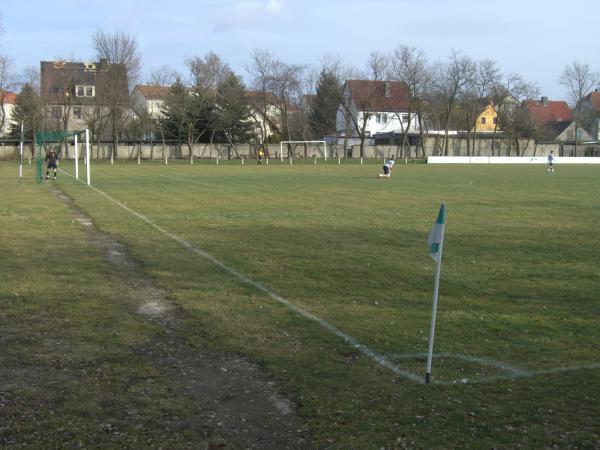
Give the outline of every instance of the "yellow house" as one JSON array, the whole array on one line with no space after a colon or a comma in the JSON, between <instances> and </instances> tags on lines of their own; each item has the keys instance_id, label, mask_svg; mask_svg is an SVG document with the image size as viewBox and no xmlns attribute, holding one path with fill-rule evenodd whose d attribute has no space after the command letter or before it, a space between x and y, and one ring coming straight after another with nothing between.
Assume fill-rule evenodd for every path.
<instances>
[{"instance_id":1,"label":"yellow house","mask_svg":"<svg viewBox=\"0 0 600 450\"><path fill-rule=\"evenodd\" d=\"M498 132L500 128L496 128L498 117L497 112L493 104L491 102L479 115L471 132L492 132L496 129Z\"/></svg>"}]
</instances>

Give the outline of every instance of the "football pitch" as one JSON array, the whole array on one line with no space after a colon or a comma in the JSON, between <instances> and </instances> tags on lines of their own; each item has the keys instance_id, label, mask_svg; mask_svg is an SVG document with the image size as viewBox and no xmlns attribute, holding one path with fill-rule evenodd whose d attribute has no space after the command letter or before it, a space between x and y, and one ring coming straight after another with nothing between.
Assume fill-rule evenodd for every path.
<instances>
[{"instance_id":1,"label":"football pitch","mask_svg":"<svg viewBox=\"0 0 600 450\"><path fill-rule=\"evenodd\" d=\"M91 163L91 188L73 178L73 162L62 163L58 179L35 184L33 166L26 166L20 183L16 163L1 163L3 257L0 313L6 342L0 354L0 410L12 417L10 425L31 436L37 426L68 431L20 442L16 431L0 430L4 444L59 445L96 442L105 445L131 444L151 435L149 446L178 447L202 438L184 431L166 438L158 425L140 431L128 424L123 439L97 431L92 422L118 420L118 399L106 407L106 378L63 383L64 396L38 406L38 393L28 385L35 376L8 379L38 367L45 383L62 380L55 366L88 370L102 365L124 402L138 397L131 380L157 379L154 398L164 400L170 383L158 367L136 359L134 348L157 333L156 325L136 313L140 305L127 282L113 279L115 269L87 238L86 227L94 226L122 245L148 278L165 293L183 322L176 332L190 348L207 348L239 355L257 364L294 405L315 448L491 448L600 447L600 262L600 169L583 166L557 166L557 174L548 175L544 166L482 166L397 164L390 180L377 179L382 162L308 162L256 164L234 161L183 163ZM442 201L448 205L431 384L423 385L431 312L435 264L428 254L427 239ZM191 415L193 406L182 400L168 413L178 417ZM138 413L149 421L158 409L150 400ZM70 397L84 401L101 419L80 408ZM88 219L74 218L74 208ZM46 349L43 342L61 342Z\"/></svg>"}]
</instances>

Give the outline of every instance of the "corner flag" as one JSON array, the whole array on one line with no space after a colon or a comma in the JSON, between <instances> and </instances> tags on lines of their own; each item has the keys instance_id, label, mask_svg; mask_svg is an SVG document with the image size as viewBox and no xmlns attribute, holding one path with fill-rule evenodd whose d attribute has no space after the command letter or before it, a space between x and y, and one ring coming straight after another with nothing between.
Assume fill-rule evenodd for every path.
<instances>
[{"instance_id":1,"label":"corner flag","mask_svg":"<svg viewBox=\"0 0 600 450\"><path fill-rule=\"evenodd\" d=\"M439 258L440 254L440 248L443 241L443 236L445 223L446 213L446 205L442 204L439 211L437 219L430 233L428 238L429 252L432 259L437 262Z\"/></svg>"},{"instance_id":2,"label":"corner flag","mask_svg":"<svg viewBox=\"0 0 600 450\"><path fill-rule=\"evenodd\" d=\"M425 380L426 385L430 381L431 373L435 327L441 269L442 252L443 248L445 222L446 216L446 204L441 204L437 219L428 238L429 252L433 260L436 261L436 268L433 301L429 340L428 353Z\"/></svg>"}]
</instances>

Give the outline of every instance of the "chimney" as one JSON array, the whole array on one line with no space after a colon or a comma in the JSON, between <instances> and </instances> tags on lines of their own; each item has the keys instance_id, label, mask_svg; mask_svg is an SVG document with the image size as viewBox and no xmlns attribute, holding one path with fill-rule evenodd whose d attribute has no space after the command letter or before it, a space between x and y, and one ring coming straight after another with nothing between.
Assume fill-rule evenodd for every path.
<instances>
[{"instance_id":1,"label":"chimney","mask_svg":"<svg viewBox=\"0 0 600 450\"><path fill-rule=\"evenodd\" d=\"M384 87L385 91L384 94L386 98L389 98L391 94L390 93L390 86L389 82L386 81Z\"/></svg>"},{"instance_id":2,"label":"chimney","mask_svg":"<svg viewBox=\"0 0 600 450\"><path fill-rule=\"evenodd\" d=\"M547 106L548 104L548 97L546 96L542 96L541 98L541 102L543 106Z\"/></svg>"},{"instance_id":3,"label":"chimney","mask_svg":"<svg viewBox=\"0 0 600 450\"><path fill-rule=\"evenodd\" d=\"M108 68L108 60L105 58L101 58L100 61L99 65L101 70L107 70Z\"/></svg>"}]
</instances>

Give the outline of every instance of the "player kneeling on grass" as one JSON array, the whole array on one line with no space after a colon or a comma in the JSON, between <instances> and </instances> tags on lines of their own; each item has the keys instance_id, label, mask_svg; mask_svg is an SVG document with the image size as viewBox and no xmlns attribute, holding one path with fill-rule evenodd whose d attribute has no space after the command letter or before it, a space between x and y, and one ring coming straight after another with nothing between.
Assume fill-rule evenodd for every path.
<instances>
[{"instance_id":1,"label":"player kneeling on grass","mask_svg":"<svg viewBox=\"0 0 600 450\"><path fill-rule=\"evenodd\" d=\"M394 157L392 156L383 166L383 174L379 174L379 178L388 178L391 176L391 172L395 163Z\"/></svg>"}]
</instances>

